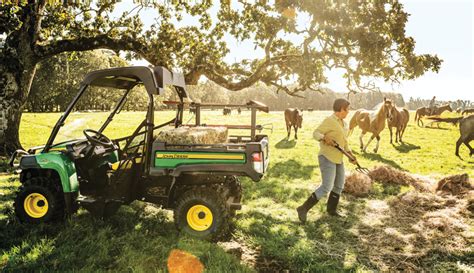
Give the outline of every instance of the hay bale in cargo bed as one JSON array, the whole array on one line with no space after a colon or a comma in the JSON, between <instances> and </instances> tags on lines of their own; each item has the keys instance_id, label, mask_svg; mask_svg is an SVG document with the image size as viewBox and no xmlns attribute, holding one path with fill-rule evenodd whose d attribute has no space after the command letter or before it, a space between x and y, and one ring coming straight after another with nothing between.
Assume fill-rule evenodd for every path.
<instances>
[{"instance_id":1,"label":"hay bale in cargo bed","mask_svg":"<svg viewBox=\"0 0 474 273\"><path fill-rule=\"evenodd\" d=\"M154 136L157 141L165 142L168 144L212 144L227 143L228 131L226 127L193 127L181 126L183 127L174 128L166 130L161 131L156 135Z\"/></svg>"}]
</instances>

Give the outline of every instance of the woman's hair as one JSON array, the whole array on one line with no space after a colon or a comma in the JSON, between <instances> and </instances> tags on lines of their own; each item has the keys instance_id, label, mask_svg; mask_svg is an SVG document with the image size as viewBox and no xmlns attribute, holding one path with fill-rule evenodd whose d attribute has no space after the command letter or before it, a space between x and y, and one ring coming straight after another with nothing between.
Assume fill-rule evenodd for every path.
<instances>
[{"instance_id":1,"label":"woman's hair","mask_svg":"<svg viewBox=\"0 0 474 273\"><path fill-rule=\"evenodd\" d=\"M339 98L334 101L333 108L334 112L339 112L344 109L344 110L347 109L350 104L351 103L347 100L343 98Z\"/></svg>"}]
</instances>

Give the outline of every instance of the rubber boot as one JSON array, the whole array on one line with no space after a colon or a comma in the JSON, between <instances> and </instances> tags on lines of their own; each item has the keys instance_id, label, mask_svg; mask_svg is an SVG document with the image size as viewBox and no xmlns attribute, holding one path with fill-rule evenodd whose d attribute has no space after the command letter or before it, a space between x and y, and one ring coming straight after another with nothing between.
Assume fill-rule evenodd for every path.
<instances>
[{"instance_id":1,"label":"rubber boot","mask_svg":"<svg viewBox=\"0 0 474 273\"><path fill-rule=\"evenodd\" d=\"M307 218L307 214L310 209L316 204L317 204L318 200L316 197L315 193L314 193L310 195L310 196L303 204L296 209L297 210L299 219L303 224L306 223Z\"/></svg>"},{"instance_id":2,"label":"rubber boot","mask_svg":"<svg viewBox=\"0 0 474 273\"><path fill-rule=\"evenodd\" d=\"M327 211L329 215L338 217L342 217L342 215L337 212L337 207L339 202L340 196L340 195L336 193L331 191L331 192L328 198L327 205Z\"/></svg>"}]
</instances>

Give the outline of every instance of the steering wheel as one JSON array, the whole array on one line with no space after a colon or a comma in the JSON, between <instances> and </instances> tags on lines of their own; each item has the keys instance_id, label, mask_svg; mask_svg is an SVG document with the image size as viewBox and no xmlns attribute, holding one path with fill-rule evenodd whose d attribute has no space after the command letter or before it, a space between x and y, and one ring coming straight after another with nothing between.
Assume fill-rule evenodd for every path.
<instances>
[{"instance_id":1,"label":"steering wheel","mask_svg":"<svg viewBox=\"0 0 474 273\"><path fill-rule=\"evenodd\" d=\"M113 147L114 145L112 141L107 137L103 134L97 131L90 129L86 129L82 131L89 142L90 141L93 145L102 145L105 147Z\"/></svg>"}]
</instances>

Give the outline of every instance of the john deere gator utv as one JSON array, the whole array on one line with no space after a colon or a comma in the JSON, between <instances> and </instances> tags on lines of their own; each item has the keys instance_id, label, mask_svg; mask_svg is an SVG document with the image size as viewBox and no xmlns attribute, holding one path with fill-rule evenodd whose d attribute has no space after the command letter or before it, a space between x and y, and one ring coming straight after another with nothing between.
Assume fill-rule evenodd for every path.
<instances>
[{"instance_id":1,"label":"john deere gator utv","mask_svg":"<svg viewBox=\"0 0 474 273\"><path fill-rule=\"evenodd\" d=\"M15 212L20 221L30 223L50 222L64 219L68 215L75 213L81 206L97 217L111 216L120 206L136 200L153 203L174 211L174 221L179 230L200 238L215 239L226 233L229 218L241 207L242 190L237 176L248 176L254 181L260 181L269 164L268 136L256 134L256 130L261 129L256 123L256 111L269 111L265 105L251 101L243 106L251 111L251 125L228 125L229 129L250 129L250 136L230 136L226 143L210 144L172 144L154 139L154 132L163 127L181 127L185 105L184 99L188 97L183 74L173 73L162 67L125 67L94 71L87 74L81 84L79 91L55 125L45 145L32 148L27 151L19 150L12 155L10 164L19 167L21 186L17 193L14 205ZM68 128L68 117L74 114L78 102L93 86L111 88L124 94L118 97L116 105L100 128L87 128L82 131L83 137L61 141L57 135L67 135L67 130L61 134L61 130ZM131 135L111 140L103 132L121 110L131 91L135 86L143 86L148 95L148 105L142 121ZM176 116L171 120L157 125L154 108L156 96L163 95L165 85L172 86L180 99L176 104ZM207 105L192 104L193 109L197 109L195 126L202 126L200 109Z\"/></svg>"}]
</instances>

